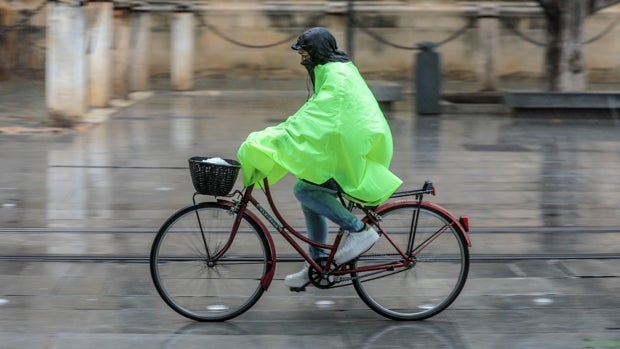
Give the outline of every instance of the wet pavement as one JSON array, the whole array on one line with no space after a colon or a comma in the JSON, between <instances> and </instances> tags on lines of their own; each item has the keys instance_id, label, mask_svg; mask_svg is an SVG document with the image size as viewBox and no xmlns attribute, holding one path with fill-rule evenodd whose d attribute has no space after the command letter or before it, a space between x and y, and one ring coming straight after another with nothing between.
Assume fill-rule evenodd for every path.
<instances>
[{"instance_id":1,"label":"wet pavement","mask_svg":"<svg viewBox=\"0 0 620 349\"><path fill-rule=\"evenodd\" d=\"M419 187L428 178L437 185L438 195L429 199L458 214L469 214L472 227L472 263L469 279L462 294L449 309L428 321L412 323L389 321L372 312L358 299L352 287L332 290L309 289L305 294L291 293L280 282L287 273L297 271L299 263L279 263L274 284L251 311L227 323L201 324L180 317L163 303L152 286L146 259L155 230L177 209L191 203L192 188L186 160L193 155L234 157L238 146L248 133L275 124L292 114L307 96L305 81L247 81L204 80L195 92L174 93L162 88L106 111L96 111L88 119L96 122L76 131L27 132L20 128L33 126L41 131L41 88L26 94L21 87L3 87L0 127L21 127L0 135L2 170L0 185L0 335L1 348L242 348L581 348L620 347L620 174L620 123L610 118L516 118L494 105L446 105L442 116L414 116L410 95L395 104L389 118L395 140L394 172L404 179L406 188ZM277 204L295 227L304 225L291 191L293 178L287 177L273 188Z\"/></svg>"}]
</instances>

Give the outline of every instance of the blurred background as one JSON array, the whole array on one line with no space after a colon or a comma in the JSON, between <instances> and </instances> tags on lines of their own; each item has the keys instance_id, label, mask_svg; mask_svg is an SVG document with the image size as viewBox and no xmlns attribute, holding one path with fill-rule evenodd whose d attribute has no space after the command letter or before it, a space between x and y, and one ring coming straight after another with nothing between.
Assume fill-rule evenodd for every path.
<instances>
[{"instance_id":1,"label":"blurred background","mask_svg":"<svg viewBox=\"0 0 620 349\"><path fill-rule=\"evenodd\" d=\"M620 28L617 24L620 11L617 1L602 0L566 1L559 2L545 1L368 0L352 1L307 0L303 1L262 0L204 1L138 1L118 0L101 2L68 0L50 2L37 0L1 0L0 5L0 78L3 82L12 77L41 79L45 76L46 52L55 45L63 44L53 38L60 36L63 29L56 30L52 6L77 17L81 31L70 30L74 45L84 45L86 55L103 51L117 68L112 76L116 84L115 95L123 95L121 79L130 78L120 74L125 68L123 63L139 53L149 60L131 63L147 65L149 78L169 78L174 64L175 53L174 46L182 37L191 42L192 70L194 77L253 78L297 78L299 73L294 54L288 47L297 34L312 26L324 26L334 32L342 49L348 50L365 76L372 79L407 80L413 77L414 54L420 42L434 42L441 53L441 76L448 81L477 81L488 70L498 80L497 87L510 80L542 81L549 75L546 56L553 39L582 51L583 57L572 57L574 63L582 63L588 81L596 83L614 83L620 79ZM187 28L175 29L178 14L183 11L192 13ZM493 65L480 65L486 55L493 58ZM560 21L556 34L549 22ZM71 26L70 16L65 18L64 25Z\"/></svg>"},{"instance_id":2,"label":"blurred background","mask_svg":"<svg viewBox=\"0 0 620 349\"><path fill-rule=\"evenodd\" d=\"M113 0L0 0L0 337L3 348L205 348L205 344L226 347L305 348L321 346L340 348L619 348L620 203L620 0L457 1L453 0L368 0L348 1L304 0ZM393 171L405 182L403 189L414 189L430 178L439 190L437 196L427 198L458 215L469 214L472 230L471 269L465 290L448 310L426 322L403 324L378 318L347 288L292 294L281 285L284 275L298 270L298 263L280 263L269 293L246 315L224 324L196 324L181 318L164 304L151 284L147 261L154 234L170 214L192 202L193 189L186 160L192 156L235 158L237 148L249 133L279 123L298 109L312 93L306 71L290 46L301 32L312 26L326 26L351 56L382 106L394 137ZM305 226L291 189L294 179L290 175L271 189L280 210L295 228Z\"/></svg>"}]
</instances>

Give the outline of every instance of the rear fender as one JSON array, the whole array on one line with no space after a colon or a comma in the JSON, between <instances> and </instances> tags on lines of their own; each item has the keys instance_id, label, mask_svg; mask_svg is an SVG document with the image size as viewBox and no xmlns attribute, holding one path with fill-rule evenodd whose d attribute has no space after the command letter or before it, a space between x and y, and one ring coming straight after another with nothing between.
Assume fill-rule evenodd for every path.
<instances>
[{"instance_id":1,"label":"rear fender","mask_svg":"<svg viewBox=\"0 0 620 349\"><path fill-rule=\"evenodd\" d=\"M441 206L428 201L422 200L421 206L438 212L452 221L452 225L462 233L469 248L472 246L471 240L469 236L469 230L464 227L460 222L460 220L447 210ZM383 211L392 207L401 205L404 203L408 203L417 205L419 202L419 200L399 200L386 203L378 207L376 211L379 215Z\"/></svg>"}]
</instances>

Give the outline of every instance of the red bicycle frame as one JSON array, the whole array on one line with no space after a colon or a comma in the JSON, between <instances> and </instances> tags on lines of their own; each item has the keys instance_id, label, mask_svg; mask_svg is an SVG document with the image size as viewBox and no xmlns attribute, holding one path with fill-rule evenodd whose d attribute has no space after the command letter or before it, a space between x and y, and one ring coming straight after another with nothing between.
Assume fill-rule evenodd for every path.
<instances>
[{"instance_id":1,"label":"red bicycle frame","mask_svg":"<svg viewBox=\"0 0 620 349\"><path fill-rule=\"evenodd\" d=\"M389 234L382 229L379 221L368 207L358 206L365 214L363 221L372 223L400 256L402 261L398 262L385 263L349 269L341 266L335 269L330 268L334 259L334 255L342 239L343 229L339 230L333 244L325 244L310 239L295 229L286 221L277 208L270 191L268 182L265 178L263 188L270 208L275 216L275 219L253 196L254 185L246 187L243 192L236 191L243 196L235 208L237 215L231 234L230 245L235 236L243 214L246 213L259 223L265 232L270 243L273 260L270 269L263 281L263 287L267 288L271 281L275 272L275 266L277 258L272 239L268 229L264 226L258 218L247 209L248 203L255 207L296 251L319 273L323 275L329 273L335 276L408 267L415 263L415 256L451 226L459 223L457 219L452 219L452 223L446 225L436 232L413 251L404 251L397 245ZM324 267L311 258L304 247L297 242L296 238L307 244L330 251ZM422 206L422 191L412 191L403 193L397 196L414 195L418 197L418 207ZM470 242L465 229L459 225L458 228L465 234L469 246ZM398 205L402 201L395 201L385 205ZM413 221L411 229L415 231L417 222ZM436 206L429 202L424 202L424 205ZM225 252L227 248L221 250L221 254ZM224 200L220 203L231 203ZM435 188L431 188L433 193ZM407 248L411 250L412 246Z\"/></svg>"}]
</instances>

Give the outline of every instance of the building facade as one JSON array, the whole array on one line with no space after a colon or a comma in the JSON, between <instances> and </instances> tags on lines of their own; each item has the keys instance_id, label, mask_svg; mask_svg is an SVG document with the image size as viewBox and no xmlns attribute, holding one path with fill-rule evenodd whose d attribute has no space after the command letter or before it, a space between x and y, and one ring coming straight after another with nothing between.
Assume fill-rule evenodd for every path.
<instances>
[{"instance_id":1,"label":"building facade","mask_svg":"<svg viewBox=\"0 0 620 349\"><path fill-rule=\"evenodd\" d=\"M413 73L414 56L420 42L440 43L436 49L441 55L443 78L456 80L477 79L480 75L482 55L491 55L495 61L493 74L500 79L539 79L544 77L545 33L545 20L536 2L423 0L383 1L268 0L204 1L172 1L168 4L159 2L113 0L115 22L127 16L133 17L129 25L136 27L136 17L147 17L148 43L139 42L136 36L126 39L115 24L111 45L113 50L120 45L120 40L130 40L130 45L146 45L148 52L148 73L150 77L169 77L175 67L171 52L176 48L171 34L175 13L186 11L193 14L192 47L192 70L195 77L263 78L287 78L299 76L298 60L289 47L294 38L308 26L323 26L333 30L342 49L350 51L361 71L370 78L393 79L409 79ZM6 79L13 75L41 78L45 76L46 54L52 42L47 34L50 3L39 0L0 0L0 78ZM589 82L612 82L620 80L620 24L620 6L615 5L586 19L584 37L593 40L585 48ZM88 6L89 1L62 1L71 6L85 6L85 32L72 35L86 37L87 51L97 44L92 34L98 9ZM481 38L480 29L482 20L496 21L496 37ZM493 4L495 15L481 15L481 7Z\"/></svg>"}]
</instances>

